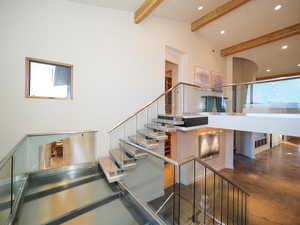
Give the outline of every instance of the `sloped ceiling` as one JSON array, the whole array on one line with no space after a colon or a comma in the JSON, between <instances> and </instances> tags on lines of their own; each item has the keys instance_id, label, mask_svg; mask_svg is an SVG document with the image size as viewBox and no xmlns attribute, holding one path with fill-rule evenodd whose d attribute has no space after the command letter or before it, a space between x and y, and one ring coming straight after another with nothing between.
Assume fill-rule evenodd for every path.
<instances>
[{"instance_id":1,"label":"sloped ceiling","mask_svg":"<svg viewBox=\"0 0 300 225\"><path fill-rule=\"evenodd\" d=\"M280 29L300 22L300 0L252 0L237 9L210 23L195 32L198 35L210 41L218 50ZM287 73L300 71L300 67L296 67L300 62L300 35L288 38L265 45L236 54L234 56L247 58L255 62L259 66L258 76L263 76L273 74ZM190 23L212 10L228 1L229 0L165 0L149 17L160 17L178 21ZM104 7L134 12L140 6L144 0L69 0L72 1ZM281 10L275 11L274 7L280 3L282 6ZM290 46L285 50L280 49L283 44ZM220 30L225 30L225 34L221 35ZM204 6L202 10L196 9L200 6ZM265 69L272 69L268 74Z\"/></svg>"}]
</instances>

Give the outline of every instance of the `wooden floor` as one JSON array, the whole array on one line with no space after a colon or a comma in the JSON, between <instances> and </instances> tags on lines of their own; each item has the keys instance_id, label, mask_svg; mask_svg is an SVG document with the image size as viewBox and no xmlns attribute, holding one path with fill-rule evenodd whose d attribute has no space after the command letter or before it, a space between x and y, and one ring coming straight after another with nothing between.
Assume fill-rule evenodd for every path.
<instances>
[{"instance_id":1,"label":"wooden floor","mask_svg":"<svg viewBox=\"0 0 300 225\"><path fill-rule=\"evenodd\" d=\"M220 172L224 175L238 183L250 194L248 209L249 209L249 225L300 225L300 148L297 142L285 143L278 146L269 151L258 154L255 160L253 160L240 156L235 156L235 170L226 169Z\"/></svg>"}]
</instances>

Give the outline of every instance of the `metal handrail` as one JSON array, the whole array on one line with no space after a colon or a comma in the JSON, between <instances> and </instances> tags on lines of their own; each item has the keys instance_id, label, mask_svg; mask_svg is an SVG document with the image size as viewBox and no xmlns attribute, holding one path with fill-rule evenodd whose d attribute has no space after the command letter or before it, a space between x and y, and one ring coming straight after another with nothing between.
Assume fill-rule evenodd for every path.
<instances>
[{"instance_id":1,"label":"metal handrail","mask_svg":"<svg viewBox=\"0 0 300 225\"><path fill-rule=\"evenodd\" d=\"M185 85L191 87L200 88L204 90L211 91L215 91L214 89L210 88L204 88L198 85L193 84L184 82L179 82L174 86L163 93L147 104L140 109L136 112L123 121L119 123L114 127L110 130L107 132L110 133L128 121L134 117L148 107L167 94L172 91L179 87L181 85Z\"/></svg>"},{"instance_id":2,"label":"metal handrail","mask_svg":"<svg viewBox=\"0 0 300 225\"><path fill-rule=\"evenodd\" d=\"M224 84L222 87L227 87L243 85L247 85L263 83L275 82L287 80L299 79L300 77L300 73L299 71L299 75L295 76L283 77L279 78L275 78L263 80L247 82L239 83Z\"/></svg>"},{"instance_id":3,"label":"metal handrail","mask_svg":"<svg viewBox=\"0 0 300 225\"><path fill-rule=\"evenodd\" d=\"M173 87L169 89L147 104L139 110L133 114L123 121L119 123L114 127L110 130L107 132L110 133L120 126L125 123L129 120L148 107L162 97L170 92L174 90L181 85L185 85L187 86L199 88L212 91L216 91L214 89L210 88L204 88L198 85L193 84L185 82L179 82ZM222 85L222 87L229 87L243 85L247 85L263 83L274 82L282 81L287 80L299 79L300 78L300 74L299 76L294 76L277 78L267 79L268 80L255 81L239 83L235 83L227 84Z\"/></svg>"},{"instance_id":4,"label":"metal handrail","mask_svg":"<svg viewBox=\"0 0 300 225\"><path fill-rule=\"evenodd\" d=\"M225 180L232 185L236 186L238 188L242 191L248 196L250 196L250 194L246 191L238 184L231 180L230 180L226 177L220 173L208 164L199 158L199 157L193 156L190 157L180 162L179 165L180 166L184 165L190 162L195 160L203 166L207 168L212 171L223 179Z\"/></svg>"}]
</instances>

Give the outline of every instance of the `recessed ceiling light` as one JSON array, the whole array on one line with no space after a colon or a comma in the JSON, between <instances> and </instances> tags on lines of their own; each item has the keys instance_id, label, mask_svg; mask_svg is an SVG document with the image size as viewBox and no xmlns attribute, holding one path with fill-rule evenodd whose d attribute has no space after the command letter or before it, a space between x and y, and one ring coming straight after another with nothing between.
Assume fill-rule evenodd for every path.
<instances>
[{"instance_id":1,"label":"recessed ceiling light","mask_svg":"<svg viewBox=\"0 0 300 225\"><path fill-rule=\"evenodd\" d=\"M220 33L221 34L225 34L225 30L221 30Z\"/></svg>"},{"instance_id":2,"label":"recessed ceiling light","mask_svg":"<svg viewBox=\"0 0 300 225\"><path fill-rule=\"evenodd\" d=\"M283 49L287 49L288 47L288 45L284 45L280 47Z\"/></svg>"},{"instance_id":3,"label":"recessed ceiling light","mask_svg":"<svg viewBox=\"0 0 300 225\"><path fill-rule=\"evenodd\" d=\"M266 72L270 72L271 70L272 69L267 69Z\"/></svg>"},{"instance_id":4,"label":"recessed ceiling light","mask_svg":"<svg viewBox=\"0 0 300 225\"><path fill-rule=\"evenodd\" d=\"M276 5L274 8L275 11L277 11L281 9L282 7L282 5L278 4L280 5Z\"/></svg>"},{"instance_id":5,"label":"recessed ceiling light","mask_svg":"<svg viewBox=\"0 0 300 225\"><path fill-rule=\"evenodd\" d=\"M294 153L289 153L291 152L287 153L288 155L292 155Z\"/></svg>"},{"instance_id":6,"label":"recessed ceiling light","mask_svg":"<svg viewBox=\"0 0 300 225\"><path fill-rule=\"evenodd\" d=\"M203 6L199 6L198 9L199 11L203 9L204 7Z\"/></svg>"},{"instance_id":7,"label":"recessed ceiling light","mask_svg":"<svg viewBox=\"0 0 300 225\"><path fill-rule=\"evenodd\" d=\"M299 67L300 67L300 63L296 65L298 66Z\"/></svg>"}]
</instances>

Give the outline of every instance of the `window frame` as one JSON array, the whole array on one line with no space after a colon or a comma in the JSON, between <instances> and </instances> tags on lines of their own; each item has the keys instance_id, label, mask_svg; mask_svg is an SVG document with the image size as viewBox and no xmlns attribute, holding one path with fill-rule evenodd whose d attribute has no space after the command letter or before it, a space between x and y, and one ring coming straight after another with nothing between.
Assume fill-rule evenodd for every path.
<instances>
[{"instance_id":1,"label":"window frame","mask_svg":"<svg viewBox=\"0 0 300 225\"><path fill-rule=\"evenodd\" d=\"M73 100L74 96L74 92L73 90L74 86L73 71L74 66L71 64L63 63L55 61L46 60L42 59L29 57L25 57L25 98L42 99L64 100ZM39 96L31 96L30 93L30 63L33 62L40 63L44 64L58 66L62 66L70 68L71 72L71 78L70 97L64 98L57 97Z\"/></svg>"}]
</instances>

